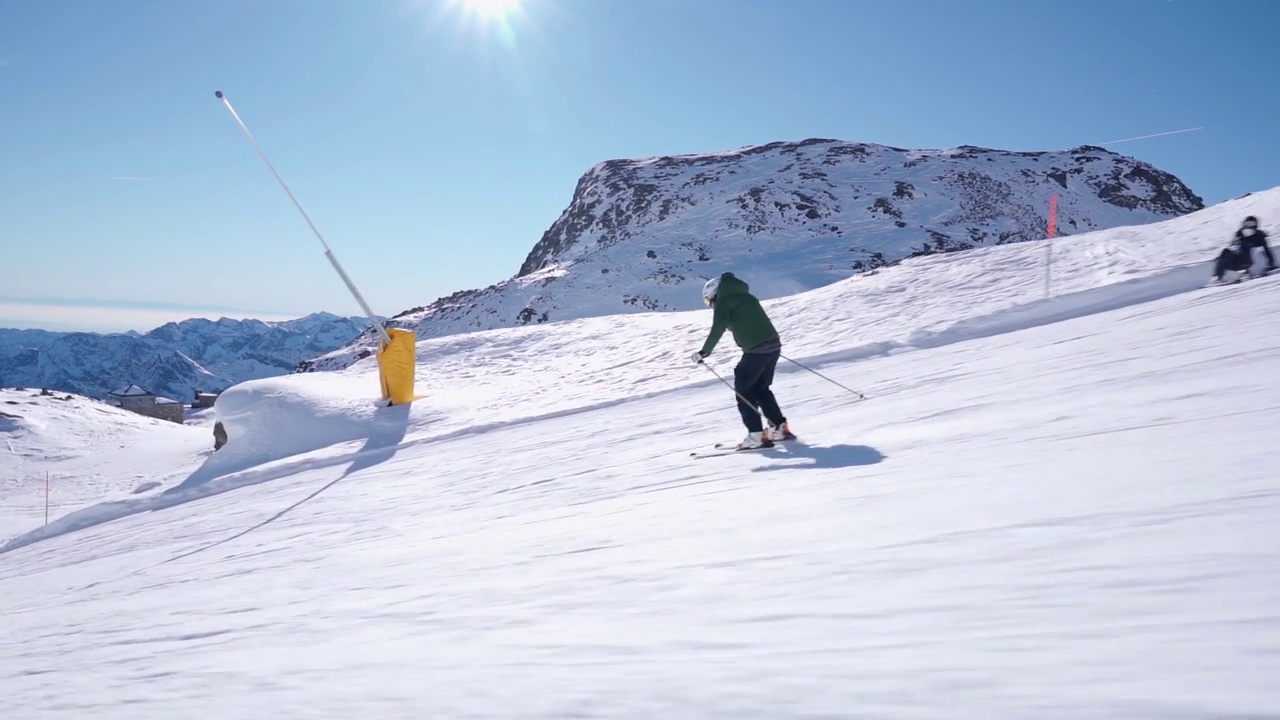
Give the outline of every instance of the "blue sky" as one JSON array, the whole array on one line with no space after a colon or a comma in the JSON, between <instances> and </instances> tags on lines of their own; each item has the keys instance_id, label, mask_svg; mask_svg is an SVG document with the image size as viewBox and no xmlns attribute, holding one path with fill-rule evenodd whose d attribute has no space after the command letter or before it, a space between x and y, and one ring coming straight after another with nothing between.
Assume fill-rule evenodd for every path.
<instances>
[{"instance_id":1,"label":"blue sky","mask_svg":"<svg viewBox=\"0 0 1280 720\"><path fill-rule=\"evenodd\" d=\"M213 93L224 90L377 312L388 314L509 277L569 200L580 173L603 159L715 150L817 136L909 147L985 146L1021 150L1057 149L1192 128L1200 130L1111 146L1178 175L1210 203L1280 184L1280 53L1270 39L1280 19L1280 2L1209 0L963 0L525 0L502 21L487 20L464 3L448 0L52 0L0 0L0 326L146 330L165 317L208 315L300 316L317 310L359 314L307 227Z\"/></svg>"}]
</instances>

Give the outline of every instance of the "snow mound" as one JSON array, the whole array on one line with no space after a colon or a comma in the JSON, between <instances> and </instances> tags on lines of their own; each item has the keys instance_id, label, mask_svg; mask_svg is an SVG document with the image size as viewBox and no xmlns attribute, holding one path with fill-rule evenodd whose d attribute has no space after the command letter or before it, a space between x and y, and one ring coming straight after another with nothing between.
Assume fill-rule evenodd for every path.
<instances>
[{"instance_id":1,"label":"snow mound","mask_svg":"<svg viewBox=\"0 0 1280 720\"><path fill-rule=\"evenodd\" d=\"M439 415L426 404L389 408L379 399L370 396L367 375L318 374L288 376L243 383L223 392L215 406L217 419L227 430L230 442L182 485L189 488L220 476L314 450L359 440L369 447L390 447L403 441L412 417L415 426L422 428Z\"/></svg>"}]
</instances>

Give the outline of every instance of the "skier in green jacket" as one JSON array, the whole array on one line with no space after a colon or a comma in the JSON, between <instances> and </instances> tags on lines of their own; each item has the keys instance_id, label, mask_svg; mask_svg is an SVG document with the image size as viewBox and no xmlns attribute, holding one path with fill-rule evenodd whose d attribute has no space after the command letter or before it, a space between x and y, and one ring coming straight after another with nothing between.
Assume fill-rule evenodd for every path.
<instances>
[{"instance_id":1,"label":"skier in green jacket","mask_svg":"<svg viewBox=\"0 0 1280 720\"><path fill-rule=\"evenodd\" d=\"M705 302L715 310L709 336L701 349L693 353L692 360L700 364L710 355L726 330L731 331L734 341L744 352L734 371L734 388L738 396L737 407L749 434L738 446L739 451L773 446L775 440L788 440L794 438L770 388L781 352L779 335L756 297L749 293L749 286L729 271L705 283L702 293ZM763 426L760 413L769 421L768 430Z\"/></svg>"}]
</instances>

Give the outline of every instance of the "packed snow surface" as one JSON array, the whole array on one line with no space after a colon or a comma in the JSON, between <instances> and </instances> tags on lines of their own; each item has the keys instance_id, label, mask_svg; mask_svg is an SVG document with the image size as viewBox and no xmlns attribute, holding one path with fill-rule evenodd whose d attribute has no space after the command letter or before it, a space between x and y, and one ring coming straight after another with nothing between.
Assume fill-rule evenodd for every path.
<instances>
[{"instance_id":1,"label":"packed snow surface","mask_svg":"<svg viewBox=\"0 0 1280 720\"><path fill-rule=\"evenodd\" d=\"M1078 236L1054 245L1051 297L1044 299L1044 245L1014 245L927 258L769 304L791 358L866 395L865 401L787 360L774 387L802 441L762 452L697 458L689 453L743 435L727 387L687 359L709 326L710 312L604 318L430 340L419 345L418 403L377 409L375 366L254 381L228 390L217 405L232 441L183 482L150 498L125 498L74 513L0 547L0 717L9 718L710 718L1277 717L1280 707L1280 484L1272 465L1280 391L1274 379L1280 335L1280 276L1207 289L1208 263L1245 213L1280 218L1280 189L1161 224ZM727 378L736 352L722 345L709 364Z\"/></svg>"},{"instance_id":2,"label":"packed snow surface","mask_svg":"<svg viewBox=\"0 0 1280 720\"><path fill-rule=\"evenodd\" d=\"M146 498L188 476L208 457L214 443L210 430L149 418L86 397L64 393L43 394L38 390L0 389L0 540L31 530L45 522L46 488L51 520L107 499L129 495Z\"/></svg>"}]
</instances>

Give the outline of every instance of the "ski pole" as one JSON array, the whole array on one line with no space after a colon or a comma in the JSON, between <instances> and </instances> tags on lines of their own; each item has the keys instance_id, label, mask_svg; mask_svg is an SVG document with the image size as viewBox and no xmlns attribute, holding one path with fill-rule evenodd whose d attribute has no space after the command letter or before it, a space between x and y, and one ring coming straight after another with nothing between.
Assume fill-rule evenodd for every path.
<instances>
[{"instance_id":1,"label":"ski pole","mask_svg":"<svg viewBox=\"0 0 1280 720\"><path fill-rule=\"evenodd\" d=\"M215 97L222 101L241 128L251 144L277 180L324 248L324 254L376 329L382 341L387 344L391 343L391 338L338 261L321 234L259 145L247 126L221 91L215 91Z\"/></svg>"},{"instance_id":2,"label":"ski pole","mask_svg":"<svg viewBox=\"0 0 1280 720\"><path fill-rule=\"evenodd\" d=\"M728 387L734 391L735 395L744 403L755 411L757 415L760 415L760 409L753 403L752 403L718 373L712 368L704 363L698 363L704 367L705 367L723 383Z\"/></svg>"},{"instance_id":3,"label":"ski pole","mask_svg":"<svg viewBox=\"0 0 1280 720\"><path fill-rule=\"evenodd\" d=\"M866 400L865 396L861 393L850 388L790 358L782 356L785 359L794 364L843 389L856 396L861 400Z\"/></svg>"}]
</instances>

